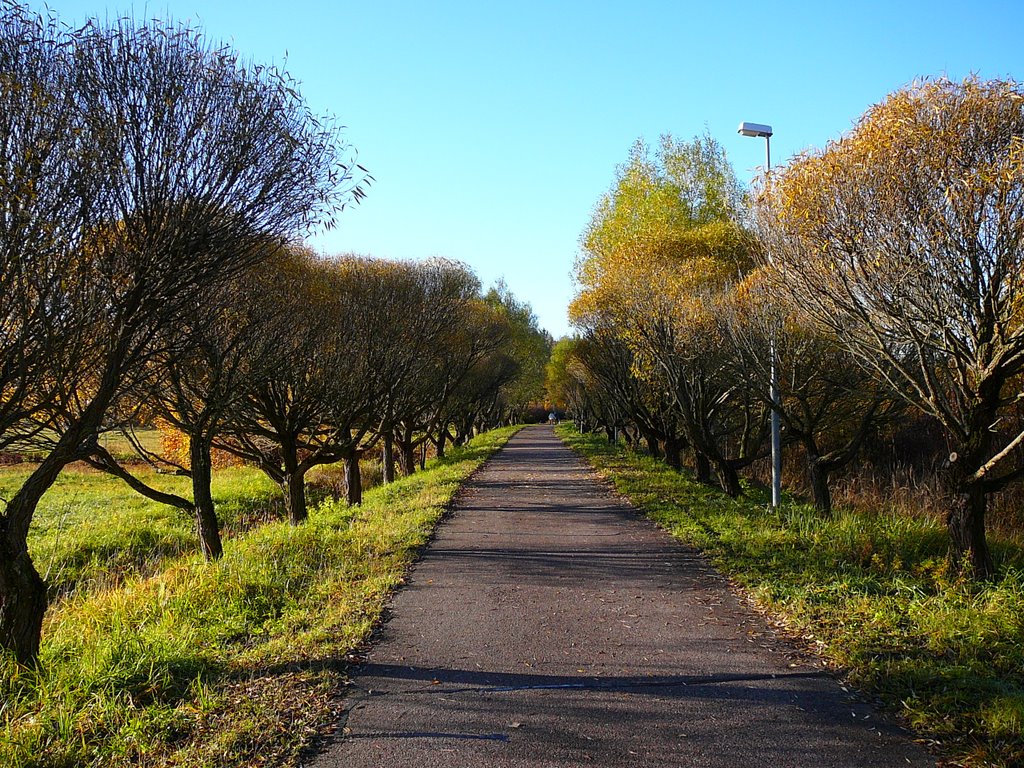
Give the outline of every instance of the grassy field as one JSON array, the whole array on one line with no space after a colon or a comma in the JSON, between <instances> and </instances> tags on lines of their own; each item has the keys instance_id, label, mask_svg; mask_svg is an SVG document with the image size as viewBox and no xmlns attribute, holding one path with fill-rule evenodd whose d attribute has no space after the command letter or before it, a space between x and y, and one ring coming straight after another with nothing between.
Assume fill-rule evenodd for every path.
<instances>
[{"instance_id":1,"label":"grassy field","mask_svg":"<svg viewBox=\"0 0 1024 768\"><path fill-rule=\"evenodd\" d=\"M1024 766L1024 550L1017 539L992 541L1001 576L995 583L979 585L952 580L946 568L947 533L936 521L879 510L871 512L842 511L830 520L821 519L810 507L788 499L779 512L771 512L763 490L747 487L745 498L734 500L645 456L634 454L595 435L581 435L567 425L558 428L563 439L591 462L624 495L679 539L701 549L772 616L782 619L788 631L839 667L855 686L877 698L922 736L964 766Z\"/></svg>"},{"instance_id":2,"label":"grassy field","mask_svg":"<svg viewBox=\"0 0 1024 768\"><path fill-rule=\"evenodd\" d=\"M411 477L367 492L360 508L325 499L312 509L309 523L296 528L279 521L278 490L252 469L230 468L215 473L214 495L227 529L224 559L209 565L199 555L191 521L178 512L143 500L111 479L89 471L67 471L43 501L30 543L35 560L51 579L57 596L47 616L39 668L27 671L0 658L0 766L275 766L296 764L303 748L332 722L333 700L344 683L344 658L363 642L379 617L388 593L400 584L419 547L425 543L462 481L515 432L506 428L486 434ZM16 488L21 468L0 471L0 495ZM186 479L156 475L147 478L184 493Z\"/></svg>"}]
</instances>

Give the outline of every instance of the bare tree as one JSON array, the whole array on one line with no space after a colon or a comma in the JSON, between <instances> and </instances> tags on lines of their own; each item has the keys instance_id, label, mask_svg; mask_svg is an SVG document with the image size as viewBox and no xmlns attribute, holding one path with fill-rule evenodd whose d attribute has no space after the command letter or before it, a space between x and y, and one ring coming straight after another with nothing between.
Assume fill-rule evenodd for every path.
<instances>
[{"instance_id":1,"label":"bare tree","mask_svg":"<svg viewBox=\"0 0 1024 768\"><path fill-rule=\"evenodd\" d=\"M0 643L24 662L36 658L47 593L27 554L25 541L37 504L65 465L90 454L105 415L143 377L146 361L159 350L162 332L205 307L209 291L266 255L266 242L291 242L330 217L345 200L362 195L355 169L333 123L315 120L288 79L268 69L242 64L228 49L210 47L194 29L170 24L135 25L125 20L107 28L95 22L70 38L38 37L31 44L64 51L74 60L66 77L67 64L48 53L37 67L41 91L76 117L70 140L53 148L88 166L87 184L69 189L80 208L81 231L67 256L81 273L66 306L46 306L50 318L73 317L86 327L78 345L64 350L48 373L60 382L59 391L32 414L33 433L47 455L9 502L2 521L5 556L0 563ZM0 189L0 209L23 212L19 199ZM16 71L1 78L0 89L21 89ZM55 79L71 98L67 103L48 83ZM66 183L63 177L47 178L39 173L39 185ZM36 217L30 227L44 231L48 222ZM5 23L19 14L5 8Z\"/></svg>"},{"instance_id":2,"label":"bare tree","mask_svg":"<svg viewBox=\"0 0 1024 768\"><path fill-rule=\"evenodd\" d=\"M0 446L30 440L48 432L47 410L78 383L80 371L75 355L89 335L91 318L82 311L88 266L74 254L81 244L81 234L90 221L96 190L80 114L75 110L75 72L71 59L71 41L53 20L47 21L11 2L0 7L0 291ZM0 519L0 644L25 662L35 657L47 591L29 556L26 543L33 505L8 505ZM38 496L50 484L40 478Z\"/></svg>"},{"instance_id":3,"label":"bare tree","mask_svg":"<svg viewBox=\"0 0 1024 768\"><path fill-rule=\"evenodd\" d=\"M724 307L721 320L732 354L729 367L737 381L765 405L772 405L770 368L775 362L780 399L775 405L780 415L784 443L799 443L805 451L808 478L815 506L824 516L832 513L829 477L855 460L865 440L902 410L902 403L885 383L877 380L831 335L814 326L796 306L780 303L757 271L740 284Z\"/></svg>"}]
</instances>

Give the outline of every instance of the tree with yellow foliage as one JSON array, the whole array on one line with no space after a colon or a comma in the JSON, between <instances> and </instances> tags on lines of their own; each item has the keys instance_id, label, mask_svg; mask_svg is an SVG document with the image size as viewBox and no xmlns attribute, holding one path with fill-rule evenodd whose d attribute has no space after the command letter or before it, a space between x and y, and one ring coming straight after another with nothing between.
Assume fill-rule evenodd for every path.
<instances>
[{"instance_id":1,"label":"tree with yellow foliage","mask_svg":"<svg viewBox=\"0 0 1024 768\"><path fill-rule=\"evenodd\" d=\"M615 181L598 203L580 240L581 252L576 264L576 280L580 288L569 309L572 320L583 321L596 314L627 322L638 307L637 299L647 292L695 293L710 285L720 285L745 270L750 261L745 240L736 223L742 204L742 191L722 147L708 135L686 142L665 134L654 152L641 140L632 146L628 161L617 169ZM651 284L650 278L661 277L670 279L670 284Z\"/></svg>"},{"instance_id":2,"label":"tree with yellow foliage","mask_svg":"<svg viewBox=\"0 0 1024 768\"><path fill-rule=\"evenodd\" d=\"M726 368L727 347L716 319L720 302L733 281L742 276L751 264L748 239L739 221L743 193L721 146L707 135L686 143L665 135L654 154L641 141L634 145L628 162L619 168L611 190L601 199L581 240L582 254L576 265L580 292L569 309L576 324L610 326L633 352L635 374L672 397L683 436L701 460L711 463L725 491L735 495L741 491L736 470L759 457L765 436L765 405L736 387Z\"/></svg>"},{"instance_id":3,"label":"tree with yellow foliage","mask_svg":"<svg viewBox=\"0 0 1024 768\"><path fill-rule=\"evenodd\" d=\"M595 423L596 412L592 395L593 387L588 385L586 372L580 370L581 339L577 337L563 337L554 344L546 369L545 381L548 403L552 408L565 410L581 432L591 431Z\"/></svg>"},{"instance_id":4,"label":"tree with yellow foliage","mask_svg":"<svg viewBox=\"0 0 1024 768\"><path fill-rule=\"evenodd\" d=\"M945 427L949 451L945 474L952 562L961 571L985 578L995 573L984 530L988 496L1024 476L1024 432L1006 422L1009 407L1023 399L1018 376L1024 367L1024 88L1019 83L971 77L961 82L939 79L912 83L870 109L849 134L820 151L808 152L775 172L760 197L758 218L772 262L773 287L836 336L862 363L919 409L937 419Z\"/></svg>"}]
</instances>

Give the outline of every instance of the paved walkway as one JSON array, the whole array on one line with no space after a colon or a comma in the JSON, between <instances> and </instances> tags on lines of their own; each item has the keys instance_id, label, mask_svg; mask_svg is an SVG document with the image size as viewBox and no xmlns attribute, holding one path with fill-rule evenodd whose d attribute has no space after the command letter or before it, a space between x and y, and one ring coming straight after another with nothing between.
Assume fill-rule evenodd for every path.
<instances>
[{"instance_id":1,"label":"paved walkway","mask_svg":"<svg viewBox=\"0 0 1024 768\"><path fill-rule=\"evenodd\" d=\"M820 667L796 662L757 616L736 601L715 570L611 495L546 426L524 428L471 482L451 519L445 523L393 603L391 617L356 675L344 722L312 765L322 768L557 766L795 766L932 766L935 761L865 705L853 699Z\"/></svg>"}]
</instances>

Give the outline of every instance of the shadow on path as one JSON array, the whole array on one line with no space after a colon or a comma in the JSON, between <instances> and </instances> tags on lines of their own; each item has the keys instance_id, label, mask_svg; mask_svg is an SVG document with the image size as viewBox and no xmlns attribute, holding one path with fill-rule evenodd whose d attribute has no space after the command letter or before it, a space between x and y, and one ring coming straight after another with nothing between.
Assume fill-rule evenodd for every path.
<instances>
[{"instance_id":1,"label":"shadow on path","mask_svg":"<svg viewBox=\"0 0 1024 768\"><path fill-rule=\"evenodd\" d=\"M906 735L841 688L821 666L794 662L759 616L737 602L723 578L699 554L679 544L610 493L547 426L525 428L473 479L392 605L390 617L355 675L338 737L312 764L318 768L562 766L698 766L702 768L935 765Z\"/></svg>"}]
</instances>

